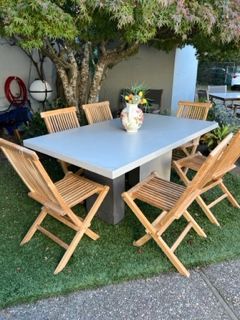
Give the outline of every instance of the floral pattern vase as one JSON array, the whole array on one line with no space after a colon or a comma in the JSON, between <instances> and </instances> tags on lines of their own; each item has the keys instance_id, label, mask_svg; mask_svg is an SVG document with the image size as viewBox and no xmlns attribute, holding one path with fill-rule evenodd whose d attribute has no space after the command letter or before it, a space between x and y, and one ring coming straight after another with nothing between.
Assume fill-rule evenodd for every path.
<instances>
[{"instance_id":1,"label":"floral pattern vase","mask_svg":"<svg viewBox=\"0 0 240 320\"><path fill-rule=\"evenodd\" d=\"M143 117L143 112L138 106L138 104L134 104L126 103L126 107L122 110L121 114L121 118L122 124L126 131L130 133L134 133L138 131L138 130L141 126L143 122L144 116Z\"/></svg>"}]
</instances>

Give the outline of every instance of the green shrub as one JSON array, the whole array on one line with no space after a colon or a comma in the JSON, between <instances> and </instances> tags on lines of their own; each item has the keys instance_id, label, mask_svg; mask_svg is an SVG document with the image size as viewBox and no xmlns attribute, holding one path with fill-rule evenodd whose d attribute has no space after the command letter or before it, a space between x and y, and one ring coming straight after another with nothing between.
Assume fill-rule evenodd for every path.
<instances>
[{"instance_id":1,"label":"green shrub","mask_svg":"<svg viewBox=\"0 0 240 320\"><path fill-rule=\"evenodd\" d=\"M41 117L39 112L35 112L37 113L34 113L32 119L28 125L25 125L24 129L23 127L24 134L23 132L22 138L25 139L34 137L46 134L47 132L47 130L44 122L42 118Z\"/></svg>"},{"instance_id":2,"label":"green shrub","mask_svg":"<svg viewBox=\"0 0 240 320\"><path fill-rule=\"evenodd\" d=\"M209 147L210 150L212 150L226 137L229 133L234 131L234 128L228 125L220 125L219 127L206 134L201 138L201 142Z\"/></svg>"}]
</instances>

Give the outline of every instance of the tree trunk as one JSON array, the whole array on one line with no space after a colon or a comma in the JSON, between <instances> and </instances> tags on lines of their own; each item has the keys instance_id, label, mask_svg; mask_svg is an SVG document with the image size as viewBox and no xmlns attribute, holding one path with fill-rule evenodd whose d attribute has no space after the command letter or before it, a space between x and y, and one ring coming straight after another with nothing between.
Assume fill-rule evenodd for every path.
<instances>
[{"instance_id":1,"label":"tree trunk","mask_svg":"<svg viewBox=\"0 0 240 320\"><path fill-rule=\"evenodd\" d=\"M83 57L82 62L80 68L78 79L78 83L77 94L79 105L80 106L87 103L88 101L89 88L90 84L89 82L90 78L90 71L89 67L90 59L90 53L91 45L89 42L84 45Z\"/></svg>"},{"instance_id":2,"label":"tree trunk","mask_svg":"<svg viewBox=\"0 0 240 320\"><path fill-rule=\"evenodd\" d=\"M103 43L101 47L102 53L102 57L100 57L99 61L96 66L94 75L92 80L89 94L88 99L88 103L93 103L98 101L98 99L102 83L104 79L109 68L117 64L131 55L137 52L139 45L138 43L134 43L133 45L116 49L107 51Z\"/></svg>"},{"instance_id":3,"label":"tree trunk","mask_svg":"<svg viewBox=\"0 0 240 320\"><path fill-rule=\"evenodd\" d=\"M44 54L50 58L56 66L57 71L62 83L63 88L66 101L69 106L72 105L78 107L85 103L93 103L98 101L100 91L102 83L109 68L113 66L135 53L139 49L139 44L135 43L130 46L122 45L115 49L111 50L107 50L105 42L100 44L100 56L95 68L93 76L91 78L90 62L90 58L92 54L91 42L84 43L83 54L83 58L81 59L81 63L79 66L72 49L67 47L59 47L58 50L52 47L51 43L47 41L47 46L43 48Z\"/></svg>"},{"instance_id":4,"label":"tree trunk","mask_svg":"<svg viewBox=\"0 0 240 320\"><path fill-rule=\"evenodd\" d=\"M57 72L62 83L64 94L66 101L67 105L74 106L78 107L77 90L78 70L78 66L73 51L65 46L62 50L58 46L58 50L51 45L50 41L46 40L46 46L42 48L42 52L52 60L56 67Z\"/></svg>"},{"instance_id":5,"label":"tree trunk","mask_svg":"<svg viewBox=\"0 0 240 320\"><path fill-rule=\"evenodd\" d=\"M88 99L88 103L93 103L98 101L100 91L101 87L102 80L104 75L106 64L105 59L100 59L96 66L95 72L92 80L90 90Z\"/></svg>"},{"instance_id":6,"label":"tree trunk","mask_svg":"<svg viewBox=\"0 0 240 320\"><path fill-rule=\"evenodd\" d=\"M75 106L77 107L78 105L76 97L76 87L77 83L75 78L69 80L66 70L62 67L56 64L56 68L63 85L64 94L66 101L69 106Z\"/></svg>"},{"instance_id":7,"label":"tree trunk","mask_svg":"<svg viewBox=\"0 0 240 320\"><path fill-rule=\"evenodd\" d=\"M78 107L77 85L78 77L78 66L73 52L70 52L68 56L70 67L69 65L68 76L68 87L64 87L64 92L70 93L72 105Z\"/></svg>"}]
</instances>

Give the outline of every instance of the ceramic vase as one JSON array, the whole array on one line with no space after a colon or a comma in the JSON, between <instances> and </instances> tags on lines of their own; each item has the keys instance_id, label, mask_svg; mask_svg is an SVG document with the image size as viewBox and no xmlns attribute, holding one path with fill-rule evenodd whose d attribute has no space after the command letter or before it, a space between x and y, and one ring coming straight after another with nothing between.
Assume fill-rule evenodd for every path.
<instances>
[{"instance_id":1,"label":"ceramic vase","mask_svg":"<svg viewBox=\"0 0 240 320\"><path fill-rule=\"evenodd\" d=\"M143 112L138 106L138 104L134 104L126 103L126 107L122 110L121 114L121 118L122 124L126 131L130 133L134 133L138 131L138 130L141 126L143 122L144 116L143 117Z\"/></svg>"}]
</instances>

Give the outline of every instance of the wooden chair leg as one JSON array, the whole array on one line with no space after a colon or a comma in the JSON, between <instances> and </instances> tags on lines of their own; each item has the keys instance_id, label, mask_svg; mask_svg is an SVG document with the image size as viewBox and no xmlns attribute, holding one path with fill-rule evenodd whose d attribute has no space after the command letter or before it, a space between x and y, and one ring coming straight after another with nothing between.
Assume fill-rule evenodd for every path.
<instances>
[{"instance_id":1,"label":"wooden chair leg","mask_svg":"<svg viewBox=\"0 0 240 320\"><path fill-rule=\"evenodd\" d=\"M203 230L198 224L195 220L190 214L188 211L185 211L183 215L187 221L191 223L192 227L196 232L199 236L206 238L207 237L204 231Z\"/></svg>"},{"instance_id":2,"label":"wooden chair leg","mask_svg":"<svg viewBox=\"0 0 240 320\"><path fill-rule=\"evenodd\" d=\"M78 230L76 229L78 226L80 230L82 225L83 220L81 217L77 217L77 221L76 219L73 224L73 220L71 220L66 216L62 217L55 213L49 210L48 209L48 214L49 214L59 221L67 225L71 228L75 230ZM87 236L93 240L95 240L99 239L99 235L92 230L91 229L87 229L85 233L86 233Z\"/></svg>"},{"instance_id":3,"label":"wooden chair leg","mask_svg":"<svg viewBox=\"0 0 240 320\"><path fill-rule=\"evenodd\" d=\"M171 249L162 238L162 237L156 234L157 233L151 235L148 233L134 243L135 246L140 246L142 245L152 238L154 239L157 244L162 250L168 258L178 271L181 274L185 276L189 277L190 273L188 271L174 253L174 250Z\"/></svg>"},{"instance_id":4,"label":"wooden chair leg","mask_svg":"<svg viewBox=\"0 0 240 320\"><path fill-rule=\"evenodd\" d=\"M46 217L47 213L44 208L43 210L42 208L42 210L37 218L34 222L32 226L31 226L29 230L21 242L20 245L24 245L26 243L31 240L32 237L37 230L37 227L41 224L45 217Z\"/></svg>"},{"instance_id":5,"label":"wooden chair leg","mask_svg":"<svg viewBox=\"0 0 240 320\"><path fill-rule=\"evenodd\" d=\"M197 196L199 197L196 197L196 200L199 205L208 218L212 223L218 225L216 226L220 226L220 224L216 218L208 207L204 201L201 196Z\"/></svg>"},{"instance_id":6,"label":"wooden chair leg","mask_svg":"<svg viewBox=\"0 0 240 320\"><path fill-rule=\"evenodd\" d=\"M165 254L178 271L181 274L187 277L191 276L189 272L177 257L171 249L161 237L156 235L153 235L153 237L155 241Z\"/></svg>"},{"instance_id":7,"label":"wooden chair leg","mask_svg":"<svg viewBox=\"0 0 240 320\"><path fill-rule=\"evenodd\" d=\"M223 182L220 182L219 186L223 192L224 193L227 195L227 198L229 201L233 206L233 207L240 208L240 206L236 200L232 195L225 185L224 184Z\"/></svg>"},{"instance_id":8,"label":"wooden chair leg","mask_svg":"<svg viewBox=\"0 0 240 320\"><path fill-rule=\"evenodd\" d=\"M68 262L76 248L83 236L85 232L86 231L82 230L78 232L77 232L71 243L63 256L57 267L54 272L55 275L62 271Z\"/></svg>"},{"instance_id":9,"label":"wooden chair leg","mask_svg":"<svg viewBox=\"0 0 240 320\"><path fill-rule=\"evenodd\" d=\"M190 229L193 228L199 236L203 237L207 237L203 230L189 213L188 211L185 211L183 215L188 222L188 225L180 235L172 247L170 248L162 238L161 235L164 231L164 228L162 231L155 233L152 234L148 233L133 243L135 244L133 245L140 246L144 244L149 240L152 238L155 240L158 245L163 251L172 263L179 272L181 274L185 276L189 277L189 273L188 271L174 253L174 252L178 246L184 238ZM161 219L159 216L153 223L156 227L160 225L161 225ZM162 219L165 216L166 212L163 212L160 216L162 215Z\"/></svg>"},{"instance_id":10,"label":"wooden chair leg","mask_svg":"<svg viewBox=\"0 0 240 320\"><path fill-rule=\"evenodd\" d=\"M189 169L188 168L184 168L182 169L177 163L176 165L175 163L174 168L176 171L181 180L184 182L186 186L190 183L190 181L187 176L187 172L186 174L185 169Z\"/></svg>"},{"instance_id":11,"label":"wooden chair leg","mask_svg":"<svg viewBox=\"0 0 240 320\"><path fill-rule=\"evenodd\" d=\"M188 271L170 248L161 237L161 235L157 229L152 225L139 208L129 195L126 193L124 193L123 196L124 199L133 212L139 220L149 233L149 234L155 241L169 259L171 262L179 272L181 274L188 277L190 275ZM166 228L165 226L160 232L163 233ZM158 224L162 222L158 221Z\"/></svg>"},{"instance_id":12,"label":"wooden chair leg","mask_svg":"<svg viewBox=\"0 0 240 320\"><path fill-rule=\"evenodd\" d=\"M143 245L149 241L152 237L151 236L148 232L149 231L145 230L146 234L137 240L133 242L133 245L139 247ZM165 215L167 212L168 211L163 211L153 222L152 224L155 228L161 220Z\"/></svg>"},{"instance_id":13,"label":"wooden chair leg","mask_svg":"<svg viewBox=\"0 0 240 320\"><path fill-rule=\"evenodd\" d=\"M18 143L22 145L22 139L18 130L19 129L14 129L14 134L18 142Z\"/></svg>"},{"instance_id":14,"label":"wooden chair leg","mask_svg":"<svg viewBox=\"0 0 240 320\"><path fill-rule=\"evenodd\" d=\"M58 265L54 272L54 274L61 272L68 262L76 248L83 236L91 225L91 221L97 212L109 190L109 186L104 186L102 191L99 194L97 198L86 217L85 218L82 222L82 225L69 246L66 251Z\"/></svg>"},{"instance_id":15,"label":"wooden chair leg","mask_svg":"<svg viewBox=\"0 0 240 320\"><path fill-rule=\"evenodd\" d=\"M58 161L60 164L65 175L66 174L69 172L69 164L63 161L59 160ZM75 174L80 175L85 171L81 168L79 168L75 173Z\"/></svg>"},{"instance_id":16,"label":"wooden chair leg","mask_svg":"<svg viewBox=\"0 0 240 320\"><path fill-rule=\"evenodd\" d=\"M66 162L59 160L58 160L61 166L64 173L64 174L68 173L69 169L68 171L68 166Z\"/></svg>"}]
</instances>

